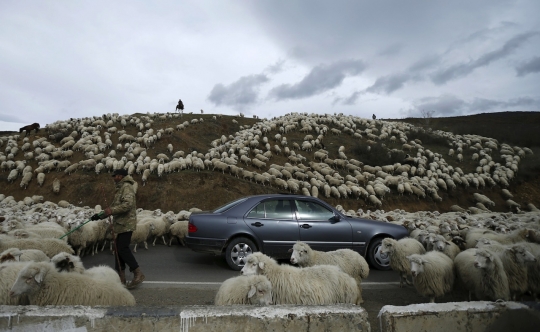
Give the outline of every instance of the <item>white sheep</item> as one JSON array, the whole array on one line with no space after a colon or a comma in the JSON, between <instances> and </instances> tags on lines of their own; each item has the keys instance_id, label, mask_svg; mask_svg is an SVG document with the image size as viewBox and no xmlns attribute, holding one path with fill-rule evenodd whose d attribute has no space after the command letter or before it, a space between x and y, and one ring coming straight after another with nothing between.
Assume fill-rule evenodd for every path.
<instances>
[{"instance_id":1,"label":"white sheep","mask_svg":"<svg viewBox=\"0 0 540 332\"><path fill-rule=\"evenodd\" d=\"M418 240L411 238L404 238L397 240L390 238L386 238L382 240L381 254L388 255L390 261L389 264L392 269L400 273L400 287L403 287L403 283L411 284L407 277L411 275L410 266L410 262L406 257L415 254L424 254L426 251L423 245Z\"/></svg>"},{"instance_id":2,"label":"white sheep","mask_svg":"<svg viewBox=\"0 0 540 332\"><path fill-rule=\"evenodd\" d=\"M325 252L312 249L307 243L301 242L297 242L289 252L292 252L290 260L291 264L296 264L302 267L308 267L318 265L335 265L355 279L357 283L360 297L359 302L362 303L361 296L361 281L369 276L369 266L365 259L358 253L349 249L340 249L333 251Z\"/></svg>"},{"instance_id":3,"label":"white sheep","mask_svg":"<svg viewBox=\"0 0 540 332\"><path fill-rule=\"evenodd\" d=\"M50 258L42 251L37 249L27 249L21 250L17 248L10 248L0 253L0 263L9 262L9 261L22 262L33 261L37 262L44 261L49 261Z\"/></svg>"},{"instance_id":4,"label":"white sheep","mask_svg":"<svg viewBox=\"0 0 540 332\"><path fill-rule=\"evenodd\" d=\"M224 281L217 292L215 299L215 305L240 305L244 304L263 305L270 305L272 302L272 286L269 280L264 275L250 275L248 276L241 276L230 278Z\"/></svg>"},{"instance_id":5,"label":"white sheep","mask_svg":"<svg viewBox=\"0 0 540 332\"><path fill-rule=\"evenodd\" d=\"M446 255L451 259L454 260L454 259L461 251L461 250L456 244L451 241L447 240L444 236L440 235L435 236L435 241L433 245L433 250L435 250L441 252Z\"/></svg>"},{"instance_id":6,"label":"white sheep","mask_svg":"<svg viewBox=\"0 0 540 332\"><path fill-rule=\"evenodd\" d=\"M490 199L486 196L478 193L474 193L473 196L476 201L485 205L495 206L495 203Z\"/></svg>"},{"instance_id":7,"label":"white sheep","mask_svg":"<svg viewBox=\"0 0 540 332\"><path fill-rule=\"evenodd\" d=\"M52 257L58 253L63 252L74 253L73 249L65 241L58 239L49 238L35 239L24 239L8 240L0 238L0 252L10 248L29 249L38 249L44 252L48 257Z\"/></svg>"},{"instance_id":8,"label":"white sheep","mask_svg":"<svg viewBox=\"0 0 540 332\"><path fill-rule=\"evenodd\" d=\"M53 181L53 192L56 194L58 194L60 191L61 186L60 181L58 178L55 178Z\"/></svg>"},{"instance_id":9,"label":"white sheep","mask_svg":"<svg viewBox=\"0 0 540 332\"><path fill-rule=\"evenodd\" d=\"M516 300L522 296L529 288L528 279L528 273L527 269L529 264L534 264L537 260L533 254L526 249L528 249L527 245L523 243L519 243L512 245L501 245L492 240L481 243L479 240L479 245L483 248L491 251L498 255L502 263L508 279L508 285L512 299Z\"/></svg>"},{"instance_id":10,"label":"white sheep","mask_svg":"<svg viewBox=\"0 0 540 332\"><path fill-rule=\"evenodd\" d=\"M415 288L419 294L430 298L430 303L434 303L436 298L444 295L452 291L455 279L453 263L452 259L440 252L435 251L431 251L422 255L414 254L407 257L411 265L411 273L413 277L413 283Z\"/></svg>"},{"instance_id":11,"label":"white sheep","mask_svg":"<svg viewBox=\"0 0 540 332\"><path fill-rule=\"evenodd\" d=\"M517 210L521 208L521 205L514 201L510 199L509 199L505 201L510 210Z\"/></svg>"},{"instance_id":12,"label":"white sheep","mask_svg":"<svg viewBox=\"0 0 540 332\"><path fill-rule=\"evenodd\" d=\"M486 300L495 301L501 299L506 301L510 300L510 294L507 276L501 260L496 254L489 250L484 248L479 248L476 252L474 267L480 270L480 278L479 283L480 289L479 300Z\"/></svg>"},{"instance_id":13,"label":"white sheep","mask_svg":"<svg viewBox=\"0 0 540 332\"><path fill-rule=\"evenodd\" d=\"M101 265L86 269L85 268L79 256L77 256L65 253L61 253L51 258L50 261L55 267L58 272L75 273L84 274L89 276L95 279L100 279L111 282L121 283L120 276L115 270L110 267L105 265Z\"/></svg>"},{"instance_id":14,"label":"white sheep","mask_svg":"<svg viewBox=\"0 0 540 332\"><path fill-rule=\"evenodd\" d=\"M512 233L503 234L484 229L473 229L468 231L466 235L466 244L467 248L472 248L476 246L478 239L482 238L486 238L497 241L502 244L511 244L526 241L524 242L529 242L533 240L536 232L532 229L523 228L519 228L511 232Z\"/></svg>"},{"instance_id":15,"label":"white sheep","mask_svg":"<svg viewBox=\"0 0 540 332\"><path fill-rule=\"evenodd\" d=\"M343 272L336 266L324 265L302 268L298 268L287 265L278 265L275 260L259 252L257 252L248 256L246 263L240 272L244 275L250 275L254 274L266 276L272 285L272 302L275 304L287 304L320 305L342 303L348 303L357 304L359 297L358 288L354 279L347 274Z\"/></svg>"},{"instance_id":16,"label":"white sheep","mask_svg":"<svg viewBox=\"0 0 540 332\"><path fill-rule=\"evenodd\" d=\"M154 237L152 244L154 246L157 239L160 237L162 238L164 244L168 244L165 239L165 235L169 233L169 230L172 222L176 221L176 216L170 212L158 217L152 217L140 218L137 223L143 223L152 222L154 226L149 234Z\"/></svg>"},{"instance_id":17,"label":"white sheep","mask_svg":"<svg viewBox=\"0 0 540 332\"><path fill-rule=\"evenodd\" d=\"M20 272L11 290L10 295L14 296L27 295L31 305L79 305L94 306L98 305L119 306L131 306L135 305L135 299L131 293L119 283L114 283L104 279L96 278L83 274L75 273L63 273L56 271L55 266L51 263L40 262L38 263L30 263L24 268Z\"/></svg>"},{"instance_id":18,"label":"white sheep","mask_svg":"<svg viewBox=\"0 0 540 332\"><path fill-rule=\"evenodd\" d=\"M152 221L148 221L150 222L141 223L137 223L135 231L132 234L131 240L130 244L134 244L133 252L136 252L137 246L139 243L143 242L144 244L145 249L148 249L147 240L150 235L152 230L155 228Z\"/></svg>"},{"instance_id":19,"label":"white sheep","mask_svg":"<svg viewBox=\"0 0 540 332\"><path fill-rule=\"evenodd\" d=\"M184 240L188 233L188 220L180 220L175 222L171 225L169 230L170 236L169 244L167 245L171 246L171 244L174 238L176 238L181 245L185 247L185 242Z\"/></svg>"},{"instance_id":20,"label":"white sheep","mask_svg":"<svg viewBox=\"0 0 540 332\"><path fill-rule=\"evenodd\" d=\"M20 271L27 266L28 262L8 262L10 261L0 264L0 305L21 305L28 304L28 298L25 296L10 296L9 292L14 283L17 279L17 277Z\"/></svg>"}]
</instances>

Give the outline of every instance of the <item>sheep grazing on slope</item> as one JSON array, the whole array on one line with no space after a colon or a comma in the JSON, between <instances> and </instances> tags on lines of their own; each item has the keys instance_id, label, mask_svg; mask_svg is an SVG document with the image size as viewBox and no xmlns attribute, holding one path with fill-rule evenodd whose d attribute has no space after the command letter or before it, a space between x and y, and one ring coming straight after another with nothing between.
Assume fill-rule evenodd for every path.
<instances>
[{"instance_id":1,"label":"sheep grazing on slope","mask_svg":"<svg viewBox=\"0 0 540 332\"><path fill-rule=\"evenodd\" d=\"M60 192L61 184L59 179L57 178L56 177L53 181L53 191L56 195L57 194Z\"/></svg>"},{"instance_id":2,"label":"sheep grazing on slope","mask_svg":"<svg viewBox=\"0 0 540 332\"><path fill-rule=\"evenodd\" d=\"M55 266L51 263L39 262L41 263L30 263L24 268L20 272L10 292L10 296L16 296L27 295L31 305L79 305L94 306L98 305L119 306L131 306L135 305L135 299L131 293L125 288L121 284L113 283L103 279L98 279L84 274L72 273L64 273L56 271Z\"/></svg>"},{"instance_id":3,"label":"sheep grazing on slope","mask_svg":"<svg viewBox=\"0 0 540 332\"><path fill-rule=\"evenodd\" d=\"M308 267L318 265L336 265L344 272L348 274L356 280L361 298L361 281L369 276L369 266L365 259L358 253L349 249L343 249L327 252L318 251L313 249L307 244L303 242L297 242L289 252L292 252L290 260L291 264L296 264L302 267ZM360 298L360 303L364 302Z\"/></svg>"},{"instance_id":4,"label":"sheep grazing on slope","mask_svg":"<svg viewBox=\"0 0 540 332\"><path fill-rule=\"evenodd\" d=\"M245 304L260 305L270 305L272 302L272 286L269 280L264 275L250 275L248 276L240 276L231 278L224 281L217 292L215 299L215 305L241 305Z\"/></svg>"},{"instance_id":5,"label":"sheep grazing on slope","mask_svg":"<svg viewBox=\"0 0 540 332\"><path fill-rule=\"evenodd\" d=\"M478 193L474 193L473 196L476 201L485 205L495 206L495 203L490 199L486 196Z\"/></svg>"},{"instance_id":6,"label":"sheep grazing on slope","mask_svg":"<svg viewBox=\"0 0 540 332\"><path fill-rule=\"evenodd\" d=\"M252 275L254 274L266 276L272 285L272 303L277 304L327 305L328 304L347 303L358 304L359 297L357 284L355 280L336 266L324 265L302 268L298 268L287 265L278 265L275 260L259 252L257 252L248 256L246 263L240 272L244 275Z\"/></svg>"},{"instance_id":7,"label":"sheep grazing on slope","mask_svg":"<svg viewBox=\"0 0 540 332\"><path fill-rule=\"evenodd\" d=\"M442 296L450 292L453 288L455 278L453 262L448 256L440 252L435 251L431 251L422 255L414 254L407 257L411 265L411 273L413 277L413 283L417 292L423 296L429 297L431 303L435 303L435 298Z\"/></svg>"},{"instance_id":8,"label":"sheep grazing on slope","mask_svg":"<svg viewBox=\"0 0 540 332\"><path fill-rule=\"evenodd\" d=\"M411 284L407 277L411 275L410 266L410 262L406 257L415 254L424 254L426 251L423 245L417 240L410 238L404 238L397 241L391 238L386 238L382 240L381 253L388 255L390 262L390 267L395 271L400 272L400 287L403 287L403 283Z\"/></svg>"},{"instance_id":9,"label":"sheep grazing on slope","mask_svg":"<svg viewBox=\"0 0 540 332\"><path fill-rule=\"evenodd\" d=\"M481 275L479 282L480 288L480 293L479 300L486 300L495 301L501 299L506 301L510 300L510 294L508 282L508 279L501 260L496 254L491 251L484 248L479 248L476 252L476 258L473 266L481 271L480 275Z\"/></svg>"},{"instance_id":10,"label":"sheep grazing on slope","mask_svg":"<svg viewBox=\"0 0 540 332\"><path fill-rule=\"evenodd\" d=\"M73 249L66 242L62 240L49 238L35 239L28 239L6 240L0 238L0 250L3 251L9 248L30 249L38 249L44 252L48 257L52 257L58 253L63 252L74 253Z\"/></svg>"},{"instance_id":11,"label":"sheep grazing on slope","mask_svg":"<svg viewBox=\"0 0 540 332\"><path fill-rule=\"evenodd\" d=\"M8 262L12 261L17 262L24 262L33 261L37 262L44 261L49 261L50 258L44 253L40 250L34 249L27 249L21 250L17 248L10 248L0 253L0 263Z\"/></svg>"},{"instance_id":12,"label":"sheep grazing on slope","mask_svg":"<svg viewBox=\"0 0 540 332\"><path fill-rule=\"evenodd\" d=\"M9 293L12 286L17 278L20 271L30 263L27 262L7 262L0 265L0 305L19 305L28 304L28 300L26 296L18 296L12 297Z\"/></svg>"}]
</instances>

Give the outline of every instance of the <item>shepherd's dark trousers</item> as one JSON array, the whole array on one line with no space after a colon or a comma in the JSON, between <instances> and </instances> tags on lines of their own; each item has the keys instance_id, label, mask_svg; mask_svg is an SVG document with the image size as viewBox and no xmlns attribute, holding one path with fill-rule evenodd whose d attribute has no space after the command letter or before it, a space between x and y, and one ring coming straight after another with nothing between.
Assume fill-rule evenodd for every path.
<instances>
[{"instance_id":1,"label":"shepherd's dark trousers","mask_svg":"<svg viewBox=\"0 0 540 332\"><path fill-rule=\"evenodd\" d=\"M131 273L139 266L132 252L129 247L131 240L132 235L133 231L128 231L130 232L126 232L118 234L116 238L116 251L118 259L115 258L115 268L117 271L121 270L125 270L127 264Z\"/></svg>"}]
</instances>

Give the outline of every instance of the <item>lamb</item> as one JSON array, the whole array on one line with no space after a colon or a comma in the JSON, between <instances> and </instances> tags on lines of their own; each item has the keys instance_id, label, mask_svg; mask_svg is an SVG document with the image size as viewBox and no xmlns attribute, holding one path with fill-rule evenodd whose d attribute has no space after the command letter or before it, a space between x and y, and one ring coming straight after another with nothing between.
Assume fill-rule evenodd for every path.
<instances>
[{"instance_id":1,"label":"lamb","mask_svg":"<svg viewBox=\"0 0 540 332\"><path fill-rule=\"evenodd\" d=\"M3 251L9 248L30 249L38 249L44 252L48 257L52 257L58 253L63 252L74 253L73 249L65 241L58 239L49 238L35 239L26 239L8 240L0 238L0 251Z\"/></svg>"},{"instance_id":2,"label":"lamb","mask_svg":"<svg viewBox=\"0 0 540 332\"><path fill-rule=\"evenodd\" d=\"M404 238L397 240L390 238L386 238L382 240L381 254L388 254L390 266L394 271L398 271L400 274L400 287L403 287L403 283L411 284L407 277L411 274L410 267L410 262L406 257L415 254L424 254L426 251L422 243L412 238Z\"/></svg>"},{"instance_id":3,"label":"lamb","mask_svg":"<svg viewBox=\"0 0 540 332\"><path fill-rule=\"evenodd\" d=\"M10 292L11 296L27 295L31 305L37 305L41 306L50 305L79 305L94 306L98 305L121 306L131 306L135 305L135 299L131 293L120 284L110 282L106 280L92 277L84 274L72 273L63 273L56 271L55 267L52 263L40 262L38 263L30 263L24 268L20 272Z\"/></svg>"},{"instance_id":4,"label":"lamb","mask_svg":"<svg viewBox=\"0 0 540 332\"><path fill-rule=\"evenodd\" d=\"M152 229L150 234L154 237L152 244L154 246L157 239L160 237L162 238L164 244L166 245L167 243L165 239L165 235L169 233L169 231L171 224L177 217L171 212L168 213L156 218L148 218L139 220L140 223L152 222L154 227Z\"/></svg>"},{"instance_id":5,"label":"lamb","mask_svg":"<svg viewBox=\"0 0 540 332\"><path fill-rule=\"evenodd\" d=\"M224 281L217 292L215 299L215 305L228 305L243 304L266 305L270 305L272 302L272 286L269 280L264 275L250 275L248 276L240 276L231 278Z\"/></svg>"},{"instance_id":6,"label":"lamb","mask_svg":"<svg viewBox=\"0 0 540 332\"><path fill-rule=\"evenodd\" d=\"M296 264L302 267L308 267L318 265L336 265L344 272L348 274L356 280L359 293L359 302L362 303L361 296L361 281L369 276L369 266L365 259L358 253L349 249L341 249L328 252L318 251L311 248L307 243L301 242L297 242L289 252L292 252L290 260L291 264Z\"/></svg>"},{"instance_id":7,"label":"lamb","mask_svg":"<svg viewBox=\"0 0 540 332\"><path fill-rule=\"evenodd\" d=\"M49 261L50 258L44 253L40 250L34 249L29 249L21 250L17 248L10 248L0 253L0 263L8 262L12 261L19 262L35 261L36 262L45 261Z\"/></svg>"},{"instance_id":8,"label":"lamb","mask_svg":"<svg viewBox=\"0 0 540 332\"><path fill-rule=\"evenodd\" d=\"M415 254L406 257L411 263L411 273L413 277L413 283L418 293L422 295L430 298L430 303L434 303L436 298L444 295L450 292L453 288L455 278L454 271L453 260L443 253L436 251L430 251L423 255Z\"/></svg>"},{"instance_id":9,"label":"lamb","mask_svg":"<svg viewBox=\"0 0 540 332\"><path fill-rule=\"evenodd\" d=\"M298 268L287 265L278 265L275 260L259 252L248 255L245 266L241 270L241 275L250 275L254 274L266 276L272 285L272 302L275 304L287 304L320 305L342 303L347 303L358 304L359 297L358 288L354 279L342 271L336 266L324 265L302 268Z\"/></svg>"}]
</instances>

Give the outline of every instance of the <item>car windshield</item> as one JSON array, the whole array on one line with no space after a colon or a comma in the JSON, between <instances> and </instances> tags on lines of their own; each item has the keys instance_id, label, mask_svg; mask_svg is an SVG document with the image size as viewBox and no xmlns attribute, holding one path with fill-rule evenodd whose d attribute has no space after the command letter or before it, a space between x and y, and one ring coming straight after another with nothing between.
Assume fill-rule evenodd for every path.
<instances>
[{"instance_id":1,"label":"car windshield","mask_svg":"<svg viewBox=\"0 0 540 332\"><path fill-rule=\"evenodd\" d=\"M235 200L224 205L214 210L213 213L220 213L224 212L248 199L246 198L242 198Z\"/></svg>"}]
</instances>

